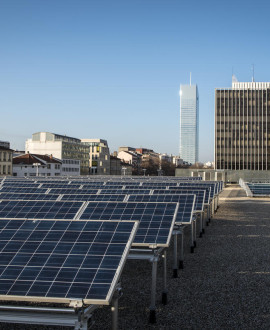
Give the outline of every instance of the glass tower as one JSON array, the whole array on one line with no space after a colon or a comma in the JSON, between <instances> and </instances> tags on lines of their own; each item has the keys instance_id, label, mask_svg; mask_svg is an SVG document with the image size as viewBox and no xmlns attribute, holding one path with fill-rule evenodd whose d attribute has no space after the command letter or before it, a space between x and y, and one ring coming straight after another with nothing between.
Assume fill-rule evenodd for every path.
<instances>
[{"instance_id":1,"label":"glass tower","mask_svg":"<svg viewBox=\"0 0 270 330\"><path fill-rule=\"evenodd\" d=\"M180 85L180 157L185 161L192 164L198 162L198 148L199 126L199 98L197 85Z\"/></svg>"}]
</instances>

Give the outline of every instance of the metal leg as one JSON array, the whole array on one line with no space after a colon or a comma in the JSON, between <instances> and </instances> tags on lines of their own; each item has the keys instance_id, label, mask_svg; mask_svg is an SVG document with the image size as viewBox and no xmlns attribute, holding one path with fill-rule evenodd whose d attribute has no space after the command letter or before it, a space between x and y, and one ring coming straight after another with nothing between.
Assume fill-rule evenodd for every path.
<instances>
[{"instance_id":1,"label":"metal leg","mask_svg":"<svg viewBox=\"0 0 270 330\"><path fill-rule=\"evenodd\" d=\"M122 290L120 286L120 283L118 283L118 286L115 291L112 300L112 305L111 309L112 315L112 330L117 330L118 328L118 303L119 299L122 295Z\"/></svg>"},{"instance_id":2,"label":"metal leg","mask_svg":"<svg viewBox=\"0 0 270 330\"><path fill-rule=\"evenodd\" d=\"M194 238L193 236L194 240L194 242L193 243L195 249L196 247L196 240L197 226L197 221L196 223L197 218L195 218L194 223Z\"/></svg>"},{"instance_id":3,"label":"metal leg","mask_svg":"<svg viewBox=\"0 0 270 330\"><path fill-rule=\"evenodd\" d=\"M162 300L162 304L166 305L167 303L167 296L168 292L167 287L167 252L165 249L162 258L163 256L163 285Z\"/></svg>"},{"instance_id":4,"label":"metal leg","mask_svg":"<svg viewBox=\"0 0 270 330\"><path fill-rule=\"evenodd\" d=\"M178 274L177 273L178 269L177 264L177 236L178 236L175 232L174 237L174 245L173 260L173 277L176 278L177 278Z\"/></svg>"},{"instance_id":5,"label":"metal leg","mask_svg":"<svg viewBox=\"0 0 270 330\"><path fill-rule=\"evenodd\" d=\"M203 226L203 222L202 213L200 213L200 232L199 237L201 238L203 234L204 230Z\"/></svg>"},{"instance_id":6,"label":"metal leg","mask_svg":"<svg viewBox=\"0 0 270 330\"><path fill-rule=\"evenodd\" d=\"M152 262L152 276L151 299L150 312L149 319L149 323L156 323L156 287L157 269L157 258L154 258Z\"/></svg>"},{"instance_id":7,"label":"metal leg","mask_svg":"<svg viewBox=\"0 0 270 330\"><path fill-rule=\"evenodd\" d=\"M184 268L183 264L184 256L184 229L183 227L180 235L180 250L179 265L179 269L183 269Z\"/></svg>"},{"instance_id":8,"label":"metal leg","mask_svg":"<svg viewBox=\"0 0 270 330\"><path fill-rule=\"evenodd\" d=\"M191 241L190 252L193 253L194 253L194 234L193 219L191 222Z\"/></svg>"},{"instance_id":9,"label":"metal leg","mask_svg":"<svg viewBox=\"0 0 270 330\"><path fill-rule=\"evenodd\" d=\"M112 328L113 330L117 330L118 328L118 297L117 297L113 299L112 304L111 310L112 312Z\"/></svg>"}]
</instances>

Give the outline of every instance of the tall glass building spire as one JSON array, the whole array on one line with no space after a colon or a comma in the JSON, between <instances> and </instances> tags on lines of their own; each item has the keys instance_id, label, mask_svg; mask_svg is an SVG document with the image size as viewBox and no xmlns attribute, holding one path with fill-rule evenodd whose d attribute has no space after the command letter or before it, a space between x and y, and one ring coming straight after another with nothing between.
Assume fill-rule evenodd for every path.
<instances>
[{"instance_id":1,"label":"tall glass building spire","mask_svg":"<svg viewBox=\"0 0 270 330\"><path fill-rule=\"evenodd\" d=\"M198 154L199 148L198 144L199 130L199 98L197 85L193 85L180 85L180 157L185 161L192 164L198 162Z\"/></svg>"}]
</instances>

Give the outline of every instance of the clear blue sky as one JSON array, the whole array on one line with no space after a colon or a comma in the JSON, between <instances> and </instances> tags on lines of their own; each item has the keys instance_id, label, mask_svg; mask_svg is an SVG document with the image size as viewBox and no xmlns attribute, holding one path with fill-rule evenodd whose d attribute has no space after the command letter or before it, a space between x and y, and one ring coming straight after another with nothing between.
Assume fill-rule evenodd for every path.
<instances>
[{"instance_id":1,"label":"clear blue sky","mask_svg":"<svg viewBox=\"0 0 270 330\"><path fill-rule=\"evenodd\" d=\"M189 82L189 72L192 71L192 82L198 84L200 99L200 161L213 160L214 148L214 91L216 87L231 87L232 68L239 81L251 81L251 65L255 63L255 81L270 81L270 25L269 21L270 5L268 1L225 1L141 0L107 1L95 0L0 0L0 140L9 140L12 148L24 149L25 140L35 132L46 131L82 138L107 138L111 151L123 145L152 148L156 151L178 154L179 146L179 86Z\"/></svg>"}]
</instances>

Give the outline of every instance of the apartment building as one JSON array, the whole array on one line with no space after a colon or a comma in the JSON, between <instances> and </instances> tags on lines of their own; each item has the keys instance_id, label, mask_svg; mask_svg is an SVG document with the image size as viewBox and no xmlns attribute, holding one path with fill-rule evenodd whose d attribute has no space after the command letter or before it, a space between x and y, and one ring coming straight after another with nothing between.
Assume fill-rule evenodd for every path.
<instances>
[{"instance_id":1,"label":"apartment building","mask_svg":"<svg viewBox=\"0 0 270 330\"><path fill-rule=\"evenodd\" d=\"M0 176L12 175L12 159L13 151L14 150L10 149L10 143L5 141L0 141Z\"/></svg>"},{"instance_id":2,"label":"apartment building","mask_svg":"<svg viewBox=\"0 0 270 330\"><path fill-rule=\"evenodd\" d=\"M81 142L85 145L89 147L89 174L92 175L109 175L110 173L110 153L107 141L103 139L81 139Z\"/></svg>"}]
</instances>

